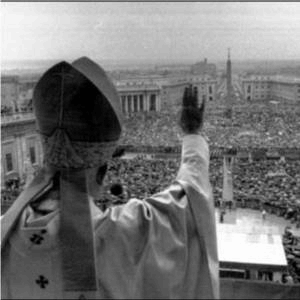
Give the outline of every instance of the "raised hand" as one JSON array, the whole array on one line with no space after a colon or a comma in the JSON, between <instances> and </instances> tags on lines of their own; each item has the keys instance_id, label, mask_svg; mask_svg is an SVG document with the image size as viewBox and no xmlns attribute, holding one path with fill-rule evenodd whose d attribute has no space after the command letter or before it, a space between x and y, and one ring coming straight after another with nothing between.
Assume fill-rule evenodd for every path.
<instances>
[{"instance_id":1,"label":"raised hand","mask_svg":"<svg viewBox=\"0 0 300 300\"><path fill-rule=\"evenodd\" d=\"M203 126L203 119L205 107L205 99L202 103L200 107L198 101L198 92L197 87L190 86L185 89L183 97L181 114L179 123L184 133L189 134L194 134L199 133Z\"/></svg>"}]
</instances>

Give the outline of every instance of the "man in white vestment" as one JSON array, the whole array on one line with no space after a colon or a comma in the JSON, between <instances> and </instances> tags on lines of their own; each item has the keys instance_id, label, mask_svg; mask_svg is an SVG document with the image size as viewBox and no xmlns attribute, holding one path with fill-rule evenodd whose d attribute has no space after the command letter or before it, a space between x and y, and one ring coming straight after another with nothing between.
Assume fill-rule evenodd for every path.
<instances>
[{"instance_id":1,"label":"man in white vestment","mask_svg":"<svg viewBox=\"0 0 300 300\"><path fill-rule=\"evenodd\" d=\"M38 130L41 135L45 159L44 167L1 219L2 299L142 299L146 298L157 299L215 299L219 298L219 272L214 205L209 178L209 146L201 134L205 103L198 105L197 89L190 87L185 90L179 124L183 132L181 162L175 181L166 189L145 199L130 199L127 203L108 208L104 213L94 203L101 193L101 186L107 167L107 163L115 151L122 128L122 120L120 102L116 89L102 68L86 57L72 63L62 62L52 67L42 76L35 89L33 100Z\"/></svg>"}]
</instances>

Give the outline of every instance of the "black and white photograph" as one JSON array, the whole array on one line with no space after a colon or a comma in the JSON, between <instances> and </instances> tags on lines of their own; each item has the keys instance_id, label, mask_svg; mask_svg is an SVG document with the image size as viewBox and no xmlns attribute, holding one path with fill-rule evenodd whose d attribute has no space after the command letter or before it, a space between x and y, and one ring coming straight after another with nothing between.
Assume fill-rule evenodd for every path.
<instances>
[{"instance_id":1,"label":"black and white photograph","mask_svg":"<svg viewBox=\"0 0 300 300\"><path fill-rule=\"evenodd\" d=\"M1 38L1 299L300 299L300 2L246 2L228 1L195 2L109 1L15 2L5 1L0 4Z\"/></svg>"}]
</instances>

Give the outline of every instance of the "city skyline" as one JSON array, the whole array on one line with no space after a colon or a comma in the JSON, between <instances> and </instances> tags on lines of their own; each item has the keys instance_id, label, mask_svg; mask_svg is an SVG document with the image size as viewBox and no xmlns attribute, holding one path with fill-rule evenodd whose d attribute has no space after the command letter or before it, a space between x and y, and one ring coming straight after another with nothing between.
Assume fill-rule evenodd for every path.
<instances>
[{"instance_id":1,"label":"city skyline","mask_svg":"<svg viewBox=\"0 0 300 300\"><path fill-rule=\"evenodd\" d=\"M295 60L300 59L300 25L299 21L300 9L300 3L261 3L225 2L211 3L191 2L186 3L170 2L166 3L136 2L123 3L117 2L106 3L94 2L36 3L8 3L2 2L1 33L2 62L10 60L54 60L67 59L71 60L85 55L97 60L162 61L199 61L206 57L211 61L218 61L225 60L228 46L232 49L232 57L236 60Z\"/></svg>"}]
</instances>

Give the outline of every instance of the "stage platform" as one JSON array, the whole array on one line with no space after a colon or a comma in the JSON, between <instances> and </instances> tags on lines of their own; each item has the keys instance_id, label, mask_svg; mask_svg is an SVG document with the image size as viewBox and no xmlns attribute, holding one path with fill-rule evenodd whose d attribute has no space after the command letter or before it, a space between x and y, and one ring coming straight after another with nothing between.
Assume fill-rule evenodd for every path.
<instances>
[{"instance_id":1,"label":"stage platform","mask_svg":"<svg viewBox=\"0 0 300 300\"><path fill-rule=\"evenodd\" d=\"M268 234L264 233L249 232L249 228L238 228L238 226L229 224L222 224L217 227L217 232L218 250L220 265L221 268L229 268L259 270L278 272L285 272L287 267L287 262L281 238L281 235L269 233Z\"/></svg>"},{"instance_id":2,"label":"stage platform","mask_svg":"<svg viewBox=\"0 0 300 300\"><path fill-rule=\"evenodd\" d=\"M229 217L230 222L225 220L224 224L219 222L219 209L216 210L217 236L218 246L218 252L221 269L235 269L248 271L252 272L251 278L258 278L258 272L268 272L277 273L276 278L280 278L280 274L287 271L287 261L282 242L282 234L287 223L285 219L281 220L276 216L277 219L272 218L275 216L269 216L264 220L261 215L261 211L256 211L238 208L231 211L227 210L225 216Z\"/></svg>"}]
</instances>

